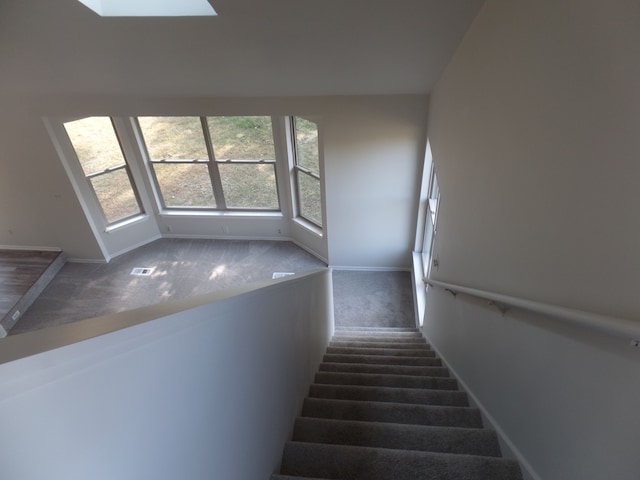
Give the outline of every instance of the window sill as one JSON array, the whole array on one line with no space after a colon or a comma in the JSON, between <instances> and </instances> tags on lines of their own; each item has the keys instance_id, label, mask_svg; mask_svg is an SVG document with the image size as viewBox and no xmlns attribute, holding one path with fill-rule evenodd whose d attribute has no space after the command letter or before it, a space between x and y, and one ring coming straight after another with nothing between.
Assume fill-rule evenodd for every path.
<instances>
[{"instance_id":1,"label":"window sill","mask_svg":"<svg viewBox=\"0 0 640 480\"><path fill-rule=\"evenodd\" d=\"M312 223L300 217L298 217L293 219L295 223L301 226L310 231L319 237L323 237L323 229Z\"/></svg>"},{"instance_id":2,"label":"window sill","mask_svg":"<svg viewBox=\"0 0 640 480\"><path fill-rule=\"evenodd\" d=\"M228 211L213 211L209 210L205 211L183 210L164 210L159 213L159 216L170 217L198 217L203 218L207 217L212 218L236 217L241 218L282 218L283 216L282 212L278 211Z\"/></svg>"},{"instance_id":3,"label":"window sill","mask_svg":"<svg viewBox=\"0 0 640 480\"><path fill-rule=\"evenodd\" d=\"M144 221L148 220L149 216L146 214L140 214L111 224L104 229L105 233L111 233L114 231L127 226Z\"/></svg>"}]
</instances>

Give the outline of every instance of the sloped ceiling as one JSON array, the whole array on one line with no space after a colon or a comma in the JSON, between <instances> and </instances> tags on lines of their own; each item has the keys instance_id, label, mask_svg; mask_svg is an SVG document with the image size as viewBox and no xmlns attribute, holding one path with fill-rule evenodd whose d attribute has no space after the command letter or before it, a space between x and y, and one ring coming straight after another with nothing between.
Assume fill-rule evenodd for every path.
<instances>
[{"instance_id":1,"label":"sloped ceiling","mask_svg":"<svg viewBox=\"0 0 640 480\"><path fill-rule=\"evenodd\" d=\"M101 18L76 0L22 0L0 4L0 94L52 94L59 93L149 95L236 95L241 96L391 94L428 93L444 68L482 4L479 0L210 0L219 16L198 18Z\"/></svg>"}]
</instances>

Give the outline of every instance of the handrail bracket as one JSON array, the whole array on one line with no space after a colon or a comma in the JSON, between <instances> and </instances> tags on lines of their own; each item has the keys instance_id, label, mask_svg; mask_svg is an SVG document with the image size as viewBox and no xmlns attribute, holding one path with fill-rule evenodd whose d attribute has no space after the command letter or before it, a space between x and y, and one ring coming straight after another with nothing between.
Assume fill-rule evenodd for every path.
<instances>
[{"instance_id":1,"label":"handrail bracket","mask_svg":"<svg viewBox=\"0 0 640 480\"><path fill-rule=\"evenodd\" d=\"M487 301L488 305L492 306L498 309L504 317L506 311L509 309L505 304L492 300Z\"/></svg>"}]
</instances>

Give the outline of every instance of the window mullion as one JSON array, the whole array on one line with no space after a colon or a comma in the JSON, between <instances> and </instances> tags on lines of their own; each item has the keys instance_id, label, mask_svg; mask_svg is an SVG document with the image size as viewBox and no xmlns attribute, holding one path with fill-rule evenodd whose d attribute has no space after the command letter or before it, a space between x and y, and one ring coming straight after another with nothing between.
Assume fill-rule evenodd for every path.
<instances>
[{"instance_id":1,"label":"window mullion","mask_svg":"<svg viewBox=\"0 0 640 480\"><path fill-rule=\"evenodd\" d=\"M293 166L292 172L293 176L294 197L295 201L294 210L296 216L301 216L301 204L302 206L300 187L298 161L297 154L298 156L298 151L296 134L295 121L293 116L289 117L290 131L291 135L290 136L292 146Z\"/></svg>"},{"instance_id":2,"label":"window mullion","mask_svg":"<svg viewBox=\"0 0 640 480\"><path fill-rule=\"evenodd\" d=\"M206 117L200 117L205 143L209 158L208 167L216 203L218 209L225 210L227 209L223 191L223 187L219 170L215 155Z\"/></svg>"},{"instance_id":3,"label":"window mullion","mask_svg":"<svg viewBox=\"0 0 640 480\"><path fill-rule=\"evenodd\" d=\"M292 151L293 157L293 169L296 205L295 209L297 217L301 218L321 229L323 221L322 216L322 201L320 165L317 123L300 118L301 125L298 124L298 117L290 117ZM310 147L309 138L315 134L315 139L310 138L315 144L315 148ZM300 142L300 135L305 135L305 142Z\"/></svg>"},{"instance_id":4,"label":"window mullion","mask_svg":"<svg viewBox=\"0 0 640 480\"><path fill-rule=\"evenodd\" d=\"M103 170L98 171L88 174L86 174L86 178L90 179L96 177L114 172L123 169L128 169L128 165L124 163L114 167L110 167Z\"/></svg>"},{"instance_id":5,"label":"window mullion","mask_svg":"<svg viewBox=\"0 0 640 480\"><path fill-rule=\"evenodd\" d=\"M299 171L304 173L316 179L316 180L320 180L320 175L316 172L300 165L295 165L295 168Z\"/></svg>"},{"instance_id":6,"label":"window mullion","mask_svg":"<svg viewBox=\"0 0 640 480\"><path fill-rule=\"evenodd\" d=\"M113 170L117 170L121 168L124 168L130 183L130 187L133 192L138 207L139 213L144 213L144 209L143 206L138 189L132 176L129 165L129 161L125 153L120 136L113 117L110 117L110 121L119 146L121 151L124 162L121 166Z\"/></svg>"}]
</instances>

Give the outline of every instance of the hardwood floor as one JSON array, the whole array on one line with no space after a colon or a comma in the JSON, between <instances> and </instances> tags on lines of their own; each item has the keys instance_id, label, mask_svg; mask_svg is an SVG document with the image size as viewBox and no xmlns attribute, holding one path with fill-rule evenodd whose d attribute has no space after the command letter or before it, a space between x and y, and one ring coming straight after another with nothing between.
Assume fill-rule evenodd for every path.
<instances>
[{"instance_id":1,"label":"hardwood floor","mask_svg":"<svg viewBox=\"0 0 640 480\"><path fill-rule=\"evenodd\" d=\"M37 281L40 276L59 254L59 252L51 251L4 250L0 250L0 319L2 319L30 288Z\"/></svg>"}]
</instances>

